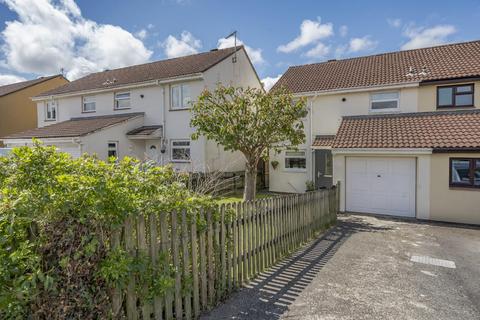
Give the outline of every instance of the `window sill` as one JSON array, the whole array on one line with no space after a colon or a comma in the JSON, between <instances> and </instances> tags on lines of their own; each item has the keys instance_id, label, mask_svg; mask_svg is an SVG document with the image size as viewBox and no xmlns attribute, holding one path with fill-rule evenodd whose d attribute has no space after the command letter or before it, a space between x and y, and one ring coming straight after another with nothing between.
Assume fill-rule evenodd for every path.
<instances>
[{"instance_id":1,"label":"window sill","mask_svg":"<svg viewBox=\"0 0 480 320\"><path fill-rule=\"evenodd\" d=\"M57 119L45 119L44 122L53 122L57 121Z\"/></svg>"},{"instance_id":2,"label":"window sill","mask_svg":"<svg viewBox=\"0 0 480 320\"><path fill-rule=\"evenodd\" d=\"M83 114L88 113L95 113L96 111L97 110L93 111L84 111L80 112Z\"/></svg>"},{"instance_id":3,"label":"window sill","mask_svg":"<svg viewBox=\"0 0 480 320\"><path fill-rule=\"evenodd\" d=\"M171 163L191 163L191 160L170 160Z\"/></svg>"},{"instance_id":4,"label":"window sill","mask_svg":"<svg viewBox=\"0 0 480 320\"><path fill-rule=\"evenodd\" d=\"M286 172L295 173L305 173L308 171L305 169L285 169L282 171Z\"/></svg>"},{"instance_id":5,"label":"window sill","mask_svg":"<svg viewBox=\"0 0 480 320\"><path fill-rule=\"evenodd\" d=\"M480 191L480 186L466 185L462 185L450 184L449 187L452 190L468 190L473 191L475 190Z\"/></svg>"},{"instance_id":6,"label":"window sill","mask_svg":"<svg viewBox=\"0 0 480 320\"><path fill-rule=\"evenodd\" d=\"M468 105L464 106L438 106L435 108L440 109L458 109L469 108L467 109L475 108L475 106L473 105Z\"/></svg>"},{"instance_id":7,"label":"window sill","mask_svg":"<svg viewBox=\"0 0 480 320\"><path fill-rule=\"evenodd\" d=\"M126 108L115 108L112 110L116 111L127 110L133 109L130 107Z\"/></svg>"},{"instance_id":8,"label":"window sill","mask_svg":"<svg viewBox=\"0 0 480 320\"><path fill-rule=\"evenodd\" d=\"M169 111L186 111L192 109L190 108L178 108L176 109L170 108Z\"/></svg>"}]
</instances>

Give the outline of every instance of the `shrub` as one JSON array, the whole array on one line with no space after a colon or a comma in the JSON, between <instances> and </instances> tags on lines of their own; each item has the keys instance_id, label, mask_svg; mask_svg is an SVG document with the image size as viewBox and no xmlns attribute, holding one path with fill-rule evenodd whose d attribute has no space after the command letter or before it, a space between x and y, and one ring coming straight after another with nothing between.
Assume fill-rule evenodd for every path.
<instances>
[{"instance_id":1,"label":"shrub","mask_svg":"<svg viewBox=\"0 0 480 320\"><path fill-rule=\"evenodd\" d=\"M108 293L112 286L122 287L130 276L137 277L140 289L148 297L162 293L172 285L172 273L168 269L162 273L155 271L149 258L144 256L131 256L121 250L110 250L109 238L112 229L121 225L129 215L158 214L176 209L191 210L198 207L211 205L210 198L197 196L188 191L183 180L169 167L159 167L129 158L117 162L113 160L105 162L90 156L73 159L67 154L57 152L54 147L47 147L36 141L34 147L15 148L9 156L0 158L0 319L13 319L30 317L56 319L75 318L88 319L107 318L112 315Z\"/></svg>"}]
</instances>

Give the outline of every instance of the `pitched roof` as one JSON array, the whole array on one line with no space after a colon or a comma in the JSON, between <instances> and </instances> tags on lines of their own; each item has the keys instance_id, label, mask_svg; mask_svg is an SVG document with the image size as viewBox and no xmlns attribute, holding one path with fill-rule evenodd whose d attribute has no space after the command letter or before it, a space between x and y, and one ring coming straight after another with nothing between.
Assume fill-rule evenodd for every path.
<instances>
[{"instance_id":1,"label":"pitched roof","mask_svg":"<svg viewBox=\"0 0 480 320\"><path fill-rule=\"evenodd\" d=\"M78 79L58 88L43 93L38 96L45 96L69 93L87 90L113 88L124 85L149 81L158 80L204 72L228 57L235 52L235 47L221 49L197 54L132 66L100 72L90 74L82 78ZM237 46L237 51L243 49L243 46Z\"/></svg>"},{"instance_id":2,"label":"pitched roof","mask_svg":"<svg viewBox=\"0 0 480 320\"><path fill-rule=\"evenodd\" d=\"M317 135L314 140L312 144L312 146L317 147L331 147L335 139L335 135Z\"/></svg>"},{"instance_id":3,"label":"pitched roof","mask_svg":"<svg viewBox=\"0 0 480 320\"><path fill-rule=\"evenodd\" d=\"M272 90L283 86L294 93L321 91L340 89L408 83L459 78L480 77L480 41L466 42L419 49L401 51L320 63L290 67L275 85Z\"/></svg>"},{"instance_id":4,"label":"pitched roof","mask_svg":"<svg viewBox=\"0 0 480 320\"><path fill-rule=\"evenodd\" d=\"M127 131L127 135L146 136L148 136L154 133L158 130L163 128L163 126L161 125L152 125L148 126L142 126L138 128L136 128L128 132Z\"/></svg>"},{"instance_id":5,"label":"pitched roof","mask_svg":"<svg viewBox=\"0 0 480 320\"><path fill-rule=\"evenodd\" d=\"M126 113L128 114L123 114L104 116L100 116L77 118L73 118L67 121L62 122L43 127L12 134L2 138L4 139L20 139L43 138L75 137L83 136L113 125L117 124L139 116L143 116L144 113Z\"/></svg>"},{"instance_id":6,"label":"pitched roof","mask_svg":"<svg viewBox=\"0 0 480 320\"><path fill-rule=\"evenodd\" d=\"M480 149L480 110L471 110L467 111L445 111L409 113L389 115L349 116L343 118L332 147L337 148L422 148L445 149Z\"/></svg>"},{"instance_id":7,"label":"pitched roof","mask_svg":"<svg viewBox=\"0 0 480 320\"><path fill-rule=\"evenodd\" d=\"M50 80L57 77L64 77L61 75L55 75L51 76L45 77L40 77L36 79L25 81L15 83L2 86L0 86L0 97L26 88L40 83L46 81Z\"/></svg>"}]
</instances>

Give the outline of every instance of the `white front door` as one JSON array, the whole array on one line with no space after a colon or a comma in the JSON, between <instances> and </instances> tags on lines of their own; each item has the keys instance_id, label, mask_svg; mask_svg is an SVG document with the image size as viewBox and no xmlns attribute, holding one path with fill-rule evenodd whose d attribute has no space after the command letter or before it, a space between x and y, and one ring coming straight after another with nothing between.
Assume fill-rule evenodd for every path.
<instances>
[{"instance_id":1,"label":"white front door","mask_svg":"<svg viewBox=\"0 0 480 320\"><path fill-rule=\"evenodd\" d=\"M416 163L415 158L363 157L347 157L346 164L346 207L347 211L354 212L371 213L398 216L415 217L415 184Z\"/></svg>"}]
</instances>

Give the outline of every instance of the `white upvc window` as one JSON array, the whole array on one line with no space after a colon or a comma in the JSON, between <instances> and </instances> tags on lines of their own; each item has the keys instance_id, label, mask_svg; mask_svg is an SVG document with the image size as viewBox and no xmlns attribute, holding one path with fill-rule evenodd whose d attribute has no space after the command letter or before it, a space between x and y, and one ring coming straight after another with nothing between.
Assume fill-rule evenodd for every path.
<instances>
[{"instance_id":1,"label":"white upvc window","mask_svg":"<svg viewBox=\"0 0 480 320\"><path fill-rule=\"evenodd\" d=\"M372 93L371 96L370 110L374 112L384 112L395 111L399 109L399 92L380 92L378 93Z\"/></svg>"},{"instance_id":2,"label":"white upvc window","mask_svg":"<svg viewBox=\"0 0 480 320\"><path fill-rule=\"evenodd\" d=\"M115 157L113 158L118 158L118 142L116 141L108 141L107 150L107 154L108 158Z\"/></svg>"},{"instance_id":3,"label":"white upvc window","mask_svg":"<svg viewBox=\"0 0 480 320\"><path fill-rule=\"evenodd\" d=\"M95 112L96 110L96 97L94 96L86 96L82 97L82 112L85 113Z\"/></svg>"},{"instance_id":4,"label":"white upvc window","mask_svg":"<svg viewBox=\"0 0 480 320\"><path fill-rule=\"evenodd\" d=\"M190 90L190 86L187 84L180 84L178 85L173 85L171 88L171 109L173 110L184 109L189 108L191 100Z\"/></svg>"},{"instance_id":5,"label":"white upvc window","mask_svg":"<svg viewBox=\"0 0 480 320\"><path fill-rule=\"evenodd\" d=\"M49 121L53 121L57 119L57 101L55 100L50 100L45 102L45 119Z\"/></svg>"},{"instance_id":6,"label":"white upvc window","mask_svg":"<svg viewBox=\"0 0 480 320\"><path fill-rule=\"evenodd\" d=\"M285 152L285 170L288 171L301 172L305 172L306 170L306 151L304 150L288 150L286 151Z\"/></svg>"},{"instance_id":7,"label":"white upvc window","mask_svg":"<svg viewBox=\"0 0 480 320\"><path fill-rule=\"evenodd\" d=\"M171 158L172 162L189 162L191 159L190 144L190 140L183 139L185 140L171 140Z\"/></svg>"},{"instance_id":8,"label":"white upvc window","mask_svg":"<svg viewBox=\"0 0 480 320\"><path fill-rule=\"evenodd\" d=\"M119 92L119 93L115 93L115 104L114 109L119 110L123 109L127 109L131 108L130 92Z\"/></svg>"}]
</instances>

